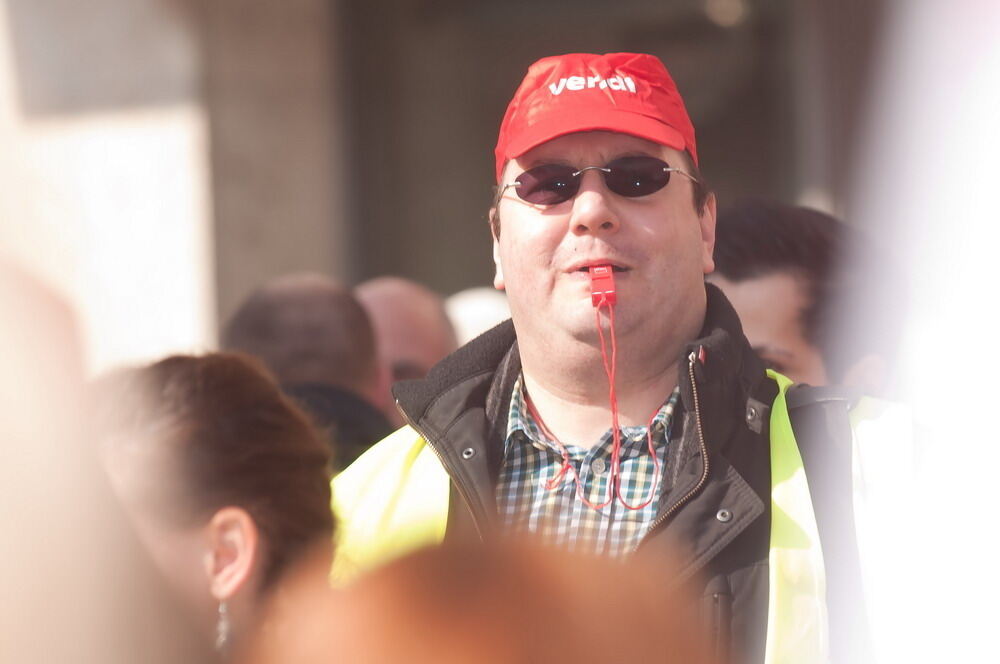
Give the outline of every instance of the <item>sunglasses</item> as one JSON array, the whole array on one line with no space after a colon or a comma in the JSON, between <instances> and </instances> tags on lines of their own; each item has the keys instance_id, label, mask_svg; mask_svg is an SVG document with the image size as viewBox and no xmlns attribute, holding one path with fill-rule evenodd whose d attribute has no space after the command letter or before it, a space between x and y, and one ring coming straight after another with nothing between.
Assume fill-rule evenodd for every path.
<instances>
[{"instance_id":1,"label":"sunglasses","mask_svg":"<svg viewBox=\"0 0 1000 664\"><path fill-rule=\"evenodd\" d=\"M697 178L656 158L648 156L628 156L613 160L605 166L590 166L578 169L565 164L545 164L523 171L514 182L503 185L498 198L508 188L513 187L518 197L528 203L539 205L555 205L571 199L578 193L582 179L582 174L589 170L596 170L600 172L608 189L617 195L633 198L649 195L663 189L668 183L672 172L680 173L694 182L698 182Z\"/></svg>"}]
</instances>

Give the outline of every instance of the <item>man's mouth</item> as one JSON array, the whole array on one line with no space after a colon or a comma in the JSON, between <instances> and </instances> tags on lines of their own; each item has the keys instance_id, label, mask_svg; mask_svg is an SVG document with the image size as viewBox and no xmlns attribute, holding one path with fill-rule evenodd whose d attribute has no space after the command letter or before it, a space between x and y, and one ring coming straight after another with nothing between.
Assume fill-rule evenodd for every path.
<instances>
[{"instance_id":1,"label":"man's mouth","mask_svg":"<svg viewBox=\"0 0 1000 664\"><path fill-rule=\"evenodd\" d=\"M609 262L599 262L595 263L591 263L577 267L571 272L577 272L590 273L591 268L606 265L611 267L614 273L623 273L628 271L632 268Z\"/></svg>"}]
</instances>

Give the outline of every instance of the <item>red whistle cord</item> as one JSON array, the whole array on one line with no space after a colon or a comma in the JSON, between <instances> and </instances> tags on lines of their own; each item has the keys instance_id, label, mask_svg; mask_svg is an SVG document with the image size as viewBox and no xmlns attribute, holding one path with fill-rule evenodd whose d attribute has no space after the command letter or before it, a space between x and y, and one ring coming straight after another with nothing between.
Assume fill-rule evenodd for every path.
<instances>
[{"instance_id":1,"label":"red whistle cord","mask_svg":"<svg viewBox=\"0 0 1000 664\"><path fill-rule=\"evenodd\" d=\"M647 448L654 464L653 480L648 496L645 501L637 505L630 505L623 497L621 491L621 437L617 396L615 385L616 377L617 346L615 331L614 308L605 294L601 294L600 300L595 309L595 317L600 340L603 365L609 382L609 400L612 417L612 442L610 475L604 502L596 505L586 498L577 470L570 460L568 451L564 444L553 435L537 412L529 396L525 392L525 401L531 415L545 435L556 444L561 454L563 463L558 473L545 484L546 490L555 490L562 482L568 472L572 474L576 488L577 498L589 508L599 511L609 505L617 497L623 506L630 510L639 510L649 505L655 497L656 483L660 476L660 463L655 451L652 439L652 427L659 409L654 412L647 427ZM607 345L601 322L600 311L606 307L608 312L611 348L610 359L607 350Z\"/></svg>"}]
</instances>

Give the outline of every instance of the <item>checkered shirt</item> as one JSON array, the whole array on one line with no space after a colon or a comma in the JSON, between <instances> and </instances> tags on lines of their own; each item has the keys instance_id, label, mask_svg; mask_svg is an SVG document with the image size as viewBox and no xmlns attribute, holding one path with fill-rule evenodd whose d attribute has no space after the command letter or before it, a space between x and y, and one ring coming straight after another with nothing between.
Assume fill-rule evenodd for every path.
<instances>
[{"instance_id":1,"label":"checkered shirt","mask_svg":"<svg viewBox=\"0 0 1000 664\"><path fill-rule=\"evenodd\" d=\"M627 509L617 498L599 511L590 508L577 498L577 487L571 472L567 471L559 485L550 490L546 486L559 472L563 463L562 454L556 444L543 433L526 406L521 376L515 384L511 400L504 456L496 492L498 510L504 526L512 532L528 532L539 535L549 543L569 549L618 557L633 551L651 526L657 512L662 472L654 477L654 464L648 452L647 426L623 427L621 441L621 495L629 505L639 505L648 499L651 485L655 485L655 498L646 506L638 510ZM611 466L612 433L610 427L597 445L590 449L572 445L566 445L570 460L579 475L583 495L596 506L606 502ZM676 388L652 420L653 442L661 470L665 461L673 415L680 392Z\"/></svg>"}]
</instances>

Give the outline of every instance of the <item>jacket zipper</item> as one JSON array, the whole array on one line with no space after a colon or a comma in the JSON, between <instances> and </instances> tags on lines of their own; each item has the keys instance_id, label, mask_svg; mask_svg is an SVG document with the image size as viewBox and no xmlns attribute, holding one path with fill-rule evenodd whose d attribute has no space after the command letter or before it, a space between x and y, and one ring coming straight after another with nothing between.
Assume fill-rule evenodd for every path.
<instances>
[{"instance_id":1,"label":"jacket zipper","mask_svg":"<svg viewBox=\"0 0 1000 664\"><path fill-rule=\"evenodd\" d=\"M429 437L411 420L405 411L401 407L398 400L395 400L396 409L400 413L407 425L414 429L420 436L438 459L444 469L448 470L448 465ZM473 508L473 504L469 495L460 482L457 481L453 474L449 472L448 474L451 482L456 488L466 504L481 542L485 543L485 537L478 519Z\"/></svg>"},{"instance_id":2,"label":"jacket zipper","mask_svg":"<svg viewBox=\"0 0 1000 664\"><path fill-rule=\"evenodd\" d=\"M709 472L709 459L703 431L697 385L695 380L694 367L697 356L693 350L688 356L688 372L692 387L696 425L696 429L703 461L703 468L701 476L698 482L694 487L654 521L639 546L648 539L650 534L662 524L700 491L706 482Z\"/></svg>"}]
</instances>

